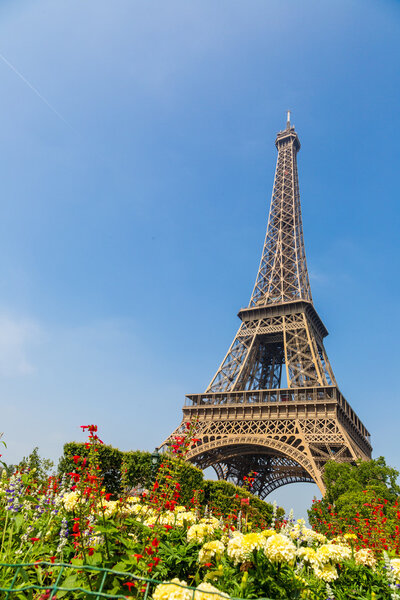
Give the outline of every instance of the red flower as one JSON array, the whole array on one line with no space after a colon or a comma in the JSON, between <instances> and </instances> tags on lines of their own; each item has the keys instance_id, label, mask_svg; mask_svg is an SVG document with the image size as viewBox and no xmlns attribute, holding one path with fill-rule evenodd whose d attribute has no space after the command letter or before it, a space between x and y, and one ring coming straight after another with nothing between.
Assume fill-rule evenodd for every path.
<instances>
[{"instance_id":1,"label":"red flower","mask_svg":"<svg viewBox=\"0 0 400 600\"><path fill-rule=\"evenodd\" d=\"M158 547L159 545L159 540L156 538L154 538L151 543L153 547Z\"/></svg>"},{"instance_id":2,"label":"red flower","mask_svg":"<svg viewBox=\"0 0 400 600\"><path fill-rule=\"evenodd\" d=\"M124 585L128 587L129 591L131 591L131 588L134 587L135 587L135 582L127 582L122 585Z\"/></svg>"},{"instance_id":3,"label":"red flower","mask_svg":"<svg viewBox=\"0 0 400 600\"><path fill-rule=\"evenodd\" d=\"M89 548L88 553L89 556L92 556L94 553L94 548L90 547L92 548Z\"/></svg>"},{"instance_id":4,"label":"red flower","mask_svg":"<svg viewBox=\"0 0 400 600\"><path fill-rule=\"evenodd\" d=\"M30 540L32 543L39 541L40 541L40 538L36 537L31 537Z\"/></svg>"},{"instance_id":5,"label":"red flower","mask_svg":"<svg viewBox=\"0 0 400 600\"><path fill-rule=\"evenodd\" d=\"M135 557L138 562L139 560L140 559L145 557L141 554L134 554L133 556Z\"/></svg>"}]
</instances>

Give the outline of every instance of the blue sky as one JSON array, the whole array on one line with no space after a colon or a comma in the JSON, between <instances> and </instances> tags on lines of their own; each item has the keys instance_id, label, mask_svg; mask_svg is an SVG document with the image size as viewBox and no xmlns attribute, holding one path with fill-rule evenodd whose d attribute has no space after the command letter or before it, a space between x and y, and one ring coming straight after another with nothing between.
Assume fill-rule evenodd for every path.
<instances>
[{"instance_id":1,"label":"blue sky","mask_svg":"<svg viewBox=\"0 0 400 600\"><path fill-rule=\"evenodd\" d=\"M0 358L1 430L7 443L6 461L15 462L37 445L43 455L57 459L66 440L81 439L79 425L96 422L105 441L123 449L153 449L179 422L185 393L204 391L230 344L238 326L237 311L248 303L258 266L265 231L276 158L275 133L284 126L285 112L290 107L302 145L298 160L307 257L315 306L331 334L325 344L341 390L371 432L375 456L385 455L389 463L400 468L400 452L397 442L399 417L398 362L399 167L400 3L392 1L254 1L153 1L53 0L4 2L0 6L0 191ZM276 493L277 500L300 511L317 491L315 486L298 484ZM42 98L6 64L6 60L38 91Z\"/></svg>"}]
</instances>

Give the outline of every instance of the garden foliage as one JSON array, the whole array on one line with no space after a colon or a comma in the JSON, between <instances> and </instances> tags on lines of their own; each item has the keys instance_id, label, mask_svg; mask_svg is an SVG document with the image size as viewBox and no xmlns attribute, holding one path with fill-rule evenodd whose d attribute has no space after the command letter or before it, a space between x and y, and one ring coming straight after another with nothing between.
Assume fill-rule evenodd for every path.
<instances>
[{"instance_id":1,"label":"garden foliage","mask_svg":"<svg viewBox=\"0 0 400 600\"><path fill-rule=\"evenodd\" d=\"M386 465L384 457L373 460L360 462L355 465L328 462L325 468L324 479L327 488L325 496L322 500L314 502L312 507L309 511L309 520L315 530L332 537L337 535L356 534L356 548L369 548L376 554L386 551L395 555L400 554L400 506L399 497L400 489L396 482L398 471Z\"/></svg>"},{"instance_id":2,"label":"garden foliage","mask_svg":"<svg viewBox=\"0 0 400 600\"><path fill-rule=\"evenodd\" d=\"M66 569L59 585L76 589L71 597L67 591L58 590L54 599L81 600L88 598L87 590L96 590L101 576L105 593L143 600L145 586L136 577L156 579L149 591L153 600L216 600L218 592L228 597L249 598L335 600L399 600L400 558L381 552L379 548L360 547L359 533L326 536L306 527L304 521L278 520L274 509L271 523L256 521L262 509L252 502L251 493L222 482L202 482L203 488L193 489L187 503L182 502L182 451L196 442L188 423L187 431L173 447L173 452L164 454L156 472L149 471L148 457L135 472L138 479L147 471L147 478L140 480L141 491L133 494L128 479L129 469L113 448L104 450L95 425L83 426L89 433L88 443L71 449L80 451L63 458L71 469L60 477L50 477L45 484L36 479L35 468L8 476L5 470L0 479L0 563L31 563L21 571L21 580L14 578L15 569L6 566L0 567L0 589L18 585L17 599L47 600L60 570L54 565L65 562L81 569ZM22 591L23 587L38 581L44 590L40 595ZM109 474L110 485L119 485L120 493L106 491L103 478ZM102 573L85 569L85 565L110 569ZM186 584L196 589L195 593L185 588ZM246 478L251 487L252 477L250 473ZM206 495L211 503L203 504ZM106 454L113 460L105 461Z\"/></svg>"}]
</instances>

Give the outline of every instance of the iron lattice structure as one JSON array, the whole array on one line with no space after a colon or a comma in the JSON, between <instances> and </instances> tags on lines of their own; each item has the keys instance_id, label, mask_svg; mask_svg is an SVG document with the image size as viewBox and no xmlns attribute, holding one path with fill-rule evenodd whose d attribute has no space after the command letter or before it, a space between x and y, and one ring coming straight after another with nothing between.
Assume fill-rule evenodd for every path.
<instances>
[{"instance_id":1,"label":"iron lattice structure","mask_svg":"<svg viewBox=\"0 0 400 600\"><path fill-rule=\"evenodd\" d=\"M323 469L326 461L350 462L371 457L370 435L339 390L323 344L323 339L328 333L313 305L305 254L297 166L297 154L300 148L299 139L288 114L286 129L278 133L276 140L278 155L267 231L258 273L249 305L238 313L241 324L231 346L205 393L186 396L182 423L164 444L171 440L182 431L185 422L195 421L197 444L187 453L187 459L203 469L212 466L219 477L240 485L249 473L256 473L252 490L264 498L274 489L292 482L315 482L324 494Z\"/></svg>"}]
</instances>

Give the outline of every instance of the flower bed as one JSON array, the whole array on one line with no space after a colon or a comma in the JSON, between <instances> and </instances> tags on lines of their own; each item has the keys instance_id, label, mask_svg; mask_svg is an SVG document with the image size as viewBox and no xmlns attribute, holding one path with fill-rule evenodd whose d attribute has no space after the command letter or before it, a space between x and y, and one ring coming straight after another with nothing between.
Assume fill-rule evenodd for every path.
<instances>
[{"instance_id":1,"label":"flower bed","mask_svg":"<svg viewBox=\"0 0 400 600\"><path fill-rule=\"evenodd\" d=\"M288 599L307 598L314 600L332 598L343 599L400 599L400 558L359 547L359 538L353 533L329 538L307 527L304 521L281 521L275 518L269 523L254 522L249 499L241 498L238 509L220 515L201 504L201 496L196 490L187 506L181 504L177 462L165 454L150 489L137 494L128 491L115 498L103 488L98 457L101 443L94 425L83 428L89 432L86 456L75 455L70 458L75 469L61 478L50 478L45 485L35 480L35 472L16 472L9 478L4 471L0 483L0 519L2 527L0 550L0 563L30 563L19 574L17 598L37 600L92 597L102 581L102 593L115 597L142 598L147 594L155 600L171 599L176 600L212 600L222 593L223 597ZM12 589L15 569L3 565L0 572L0 590ZM189 425L174 454L192 443L192 432ZM59 563L73 566L60 574ZM70 595L66 588L76 590Z\"/></svg>"}]
</instances>

